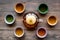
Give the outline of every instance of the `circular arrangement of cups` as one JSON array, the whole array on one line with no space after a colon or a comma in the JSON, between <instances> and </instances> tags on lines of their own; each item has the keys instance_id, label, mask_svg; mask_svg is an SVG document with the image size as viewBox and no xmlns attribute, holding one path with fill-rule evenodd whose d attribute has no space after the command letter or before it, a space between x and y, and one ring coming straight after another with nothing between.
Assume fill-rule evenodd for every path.
<instances>
[{"instance_id":1,"label":"circular arrangement of cups","mask_svg":"<svg viewBox=\"0 0 60 40\"><path fill-rule=\"evenodd\" d=\"M57 19L55 16L49 16L47 20L47 23L51 26L55 26L56 25L58 20ZM56 20L52 25L49 21L49 17L50 18L52 17Z\"/></svg>"},{"instance_id":2,"label":"circular arrangement of cups","mask_svg":"<svg viewBox=\"0 0 60 40\"><path fill-rule=\"evenodd\" d=\"M13 14L7 14L6 16L5 14L4 20L6 24L13 24L15 22L15 18ZM13 18L12 22L8 22L6 18L7 16L11 15Z\"/></svg>"},{"instance_id":3,"label":"circular arrangement of cups","mask_svg":"<svg viewBox=\"0 0 60 40\"><path fill-rule=\"evenodd\" d=\"M41 27L37 29L36 34L39 38L45 38L47 35L47 31L45 27ZM38 34L38 32L41 28L45 30L45 35L41 36Z\"/></svg>"},{"instance_id":4,"label":"circular arrangement of cups","mask_svg":"<svg viewBox=\"0 0 60 40\"><path fill-rule=\"evenodd\" d=\"M46 14L48 12L48 8L47 4L46 4L43 3L39 5L38 10L40 13L41 14Z\"/></svg>"},{"instance_id":5,"label":"circular arrangement of cups","mask_svg":"<svg viewBox=\"0 0 60 40\"><path fill-rule=\"evenodd\" d=\"M25 5L22 3L17 3L14 8L17 13L23 13L25 10ZM21 9L21 10L20 11L20 9ZM18 12L18 10L19 10L19 11Z\"/></svg>"},{"instance_id":6,"label":"circular arrangement of cups","mask_svg":"<svg viewBox=\"0 0 60 40\"><path fill-rule=\"evenodd\" d=\"M45 38L47 36L47 32L46 28L42 27L41 27L37 29L36 34L39 38ZM14 8L17 13L23 13L25 11L25 7L23 3L17 3ZM7 14L4 19L5 23L9 24L13 24L15 20L15 18L12 14ZM22 37L24 35L24 31L23 28L19 27L16 27L14 31L14 35L17 37ZM38 11L42 14L46 14L48 11L48 6L45 4L40 4L38 8ZM46 31L45 35L41 36L38 34L38 30L41 29L41 28L45 30ZM16 31L17 28L21 28L23 31L22 35L18 36L15 31ZM12 22L8 22L6 19L6 17L9 15L11 15L13 17L13 21ZM57 18L56 21L54 24L49 23L49 20L48 19L52 16L48 17L47 22L49 25L53 26L57 24ZM43 8L45 5L46 9L43 13L40 9L41 5ZM18 11L17 6L20 6L18 7L22 6L23 6L23 7L22 11ZM39 18L37 22L40 22L41 20ZM55 15L54 17L56 18ZM32 11L32 13L33 13L33 12ZM24 18L25 18L25 17L24 16ZM37 18L38 18L38 17L37 16Z\"/></svg>"},{"instance_id":7,"label":"circular arrangement of cups","mask_svg":"<svg viewBox=\"0 0 60 40\"><path fill-rule=\"evenodd\" d=\"M24 29L20 27L16 27L14 31L14 35L17 37L19 37L19 38L23 36L24 34ZM22 34L18 36L16 33L16 29L17 29L20 28L23 32Z\"/></svg>"}]
</instances>

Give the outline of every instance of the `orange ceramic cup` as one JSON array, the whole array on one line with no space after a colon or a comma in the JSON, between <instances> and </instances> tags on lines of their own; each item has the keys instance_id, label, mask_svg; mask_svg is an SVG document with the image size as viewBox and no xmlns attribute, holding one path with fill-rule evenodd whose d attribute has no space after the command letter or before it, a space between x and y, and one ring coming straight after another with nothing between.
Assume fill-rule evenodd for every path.
<instances>
[{"instance_id":1,"label":"orange ceramic cup","mask_svg":"<svg viewBox=\"0 0 60 40\"><path fill-rule=\"evenodd\" d=\"M25 5L22 3L17 3L14 8L17 13L23 13L25 10Z\"/></svg>"},{"instance_id":2,"label":"orange ceramic cup","mask_svg":"<svg viewBox=\"0 0 60 40\"><path fill-rule=\"evenodd\" d=\"M51 26L53 26L57 24L57 18L54 16L50 16L49 18L48 16L47 23Z\"/></svg>"}]
</instances>

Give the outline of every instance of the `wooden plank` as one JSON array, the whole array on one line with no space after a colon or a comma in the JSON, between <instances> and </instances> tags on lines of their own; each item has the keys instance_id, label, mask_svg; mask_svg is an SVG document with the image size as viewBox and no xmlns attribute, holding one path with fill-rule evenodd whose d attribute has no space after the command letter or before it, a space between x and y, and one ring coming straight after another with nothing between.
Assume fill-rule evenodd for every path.
<instances>
[{"instance_id":1,"label":"wooden plank","mask_svg":"<svg viewBox=\"0 0 60 40\"><path fill-rule=\"evenodd\" d=\"M60 0L52 0L54 1L50 0L0 0L0 40L60 40L60 20L59 22L60 18ZM27 30L22 21L23 19L23 15L25 14L21 15L17 14L14 10L14 6L17 2L21 2L25 4L26 9L24 13L31 11L36 12L37 13L39 17L39 18L43 19L43 22L38 24L38 25L36 29L32 31ZM40 27L46 27L48 32L48 34L46 38L42 39L37 38L36 33L37 28L38 28ZM38 14L39 12L37 11L37 7L40 6L38 5L42 3L46 3L48 5L49 9L48 15L47 13L45 16ZM6 24L5 25L4 18L6 14L10 14L11 13L15 16L16 20L14 24L10 26ZM46 21L47 19L50 15L53 15L57 17L58 19L58 24L54 27L51 28L47 23ZM14 28L17 27L19 27L17 26L23 27L25 32L25 33L24 37L20 38L16 38L14 35Z\"/></svg>"}]
</instances>

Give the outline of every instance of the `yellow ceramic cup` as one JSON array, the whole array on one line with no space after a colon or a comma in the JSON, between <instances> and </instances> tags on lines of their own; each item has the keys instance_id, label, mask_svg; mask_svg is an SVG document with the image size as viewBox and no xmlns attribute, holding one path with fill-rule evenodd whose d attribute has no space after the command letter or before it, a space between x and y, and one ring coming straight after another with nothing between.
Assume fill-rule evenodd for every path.
<instances>
[{"instance_id":1,"label":"yellow ceramic cup","mask_svg":"<svg viewBox=\"0 0 60 40\"><path fill-rule=\"evenodd\" d=\"M25 10L25 5L22 3L17 3L14 8L17 13L23 13Z\"/></svg>"},{"instance_id":2,"label":"yellow ceramic cup","mask_svg":"<svg viewBox=\"0 0 60 40\"><path fill-rule=\"evenodd\" d=\"M20 27L16 27L14 31L14 34L15 36L20 38L21 37L24 35L24 29Z\"/></svg>"},{"instance_id":3,"label":"yellow ceramic cup","mask_svg":"<svg viewBox=\"0 0 60 40\"><path fill-rule=\"evenodd\" d=\"M54 16L50 16L49 18L48 16L47 23L51 26L55 26L57 23L57 18Z\"/></svg>"}]
</instances>

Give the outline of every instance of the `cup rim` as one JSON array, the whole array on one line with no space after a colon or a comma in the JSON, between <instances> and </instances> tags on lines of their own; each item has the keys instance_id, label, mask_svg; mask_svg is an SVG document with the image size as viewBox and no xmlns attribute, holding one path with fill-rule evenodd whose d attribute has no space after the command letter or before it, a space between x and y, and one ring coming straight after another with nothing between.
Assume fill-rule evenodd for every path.
<instances>
[{"instance_id":1,"label":"cup rim","mask_svg":"<svg viewBox=\"0 0 60 40\"><path fill-rule=\"evenodd\" d=\"M48 21L50 20L48 19L53 16L50 16L49 16L47 20L47 23L51 26L55 26L56 25L58 20L57 19L55 16L52 17L54 17L56 18L56 22L53 24L52 24Z\"/></svg>"},{"instance_id":2,"label":"cup rim","mask_svg":"<svg viewBox=\"0 0 60 40\"><path fill-rule=\"evenodd\" d=\"M45 38L47 35L47 31L45 27L39 27L36 32L36 35L40 38ZM41 28L45 30L46 32L44 36L40 36L38 33L39 29L41 29Z\"/></svg>"},{"instance_id":3,"label":"cup rim","mask_svg":"<svg viewBox=\"0 0 60 40\"><path fill-rule=\"evenodd\" d=\"M47 14L48 10L48 8L47 4L43 3L42 2L38 7L38 9L36 10L38 10L40 14ZM40 9L39 11L39 7L43 4L46 6L47 6L47 10L44 12L43 13Z\"/></svg>"},{"instance_id":4,"label":"cup rim","mask_svg":"<svg viewBox=\"0 0 60 40\"><path fill-rule=\"evenodd\" d=\"M25 10L25 5L22 3L16 3L14 7L14 10L18 13L23 13ZM19 12L18 10L17 12L16 5L18 5L19 4L22 4L23 6L23 10Z\"/></svg>"},{"instance_id":5,"label":"cup rim","mask_svg":"<svg viewBox=\"0 0 60 40\"><path fill-rule=\"evenodd\" d=\"M24 29L22 27L15 27L14 31L14 35L19 38L23 36L24 34ZM16 31L17 28L23 29L21 30L23 31L22 35L18 36L15 31Z\"/></svg>"},{"instance_id":6,"label":"cup rim","mask_svg":"<svg viewBox=\"0 0 60 40\"><path fill-rule=\"evenodd\" d=\"M6 14L4 18L5 23L8 24L13 24L15 22L15 18L13 14L7 14ZM13 17L13 21L12 22L8 22L6 19L6 17L9 15L11 15Z\"/></svg>"}]
</instances>

